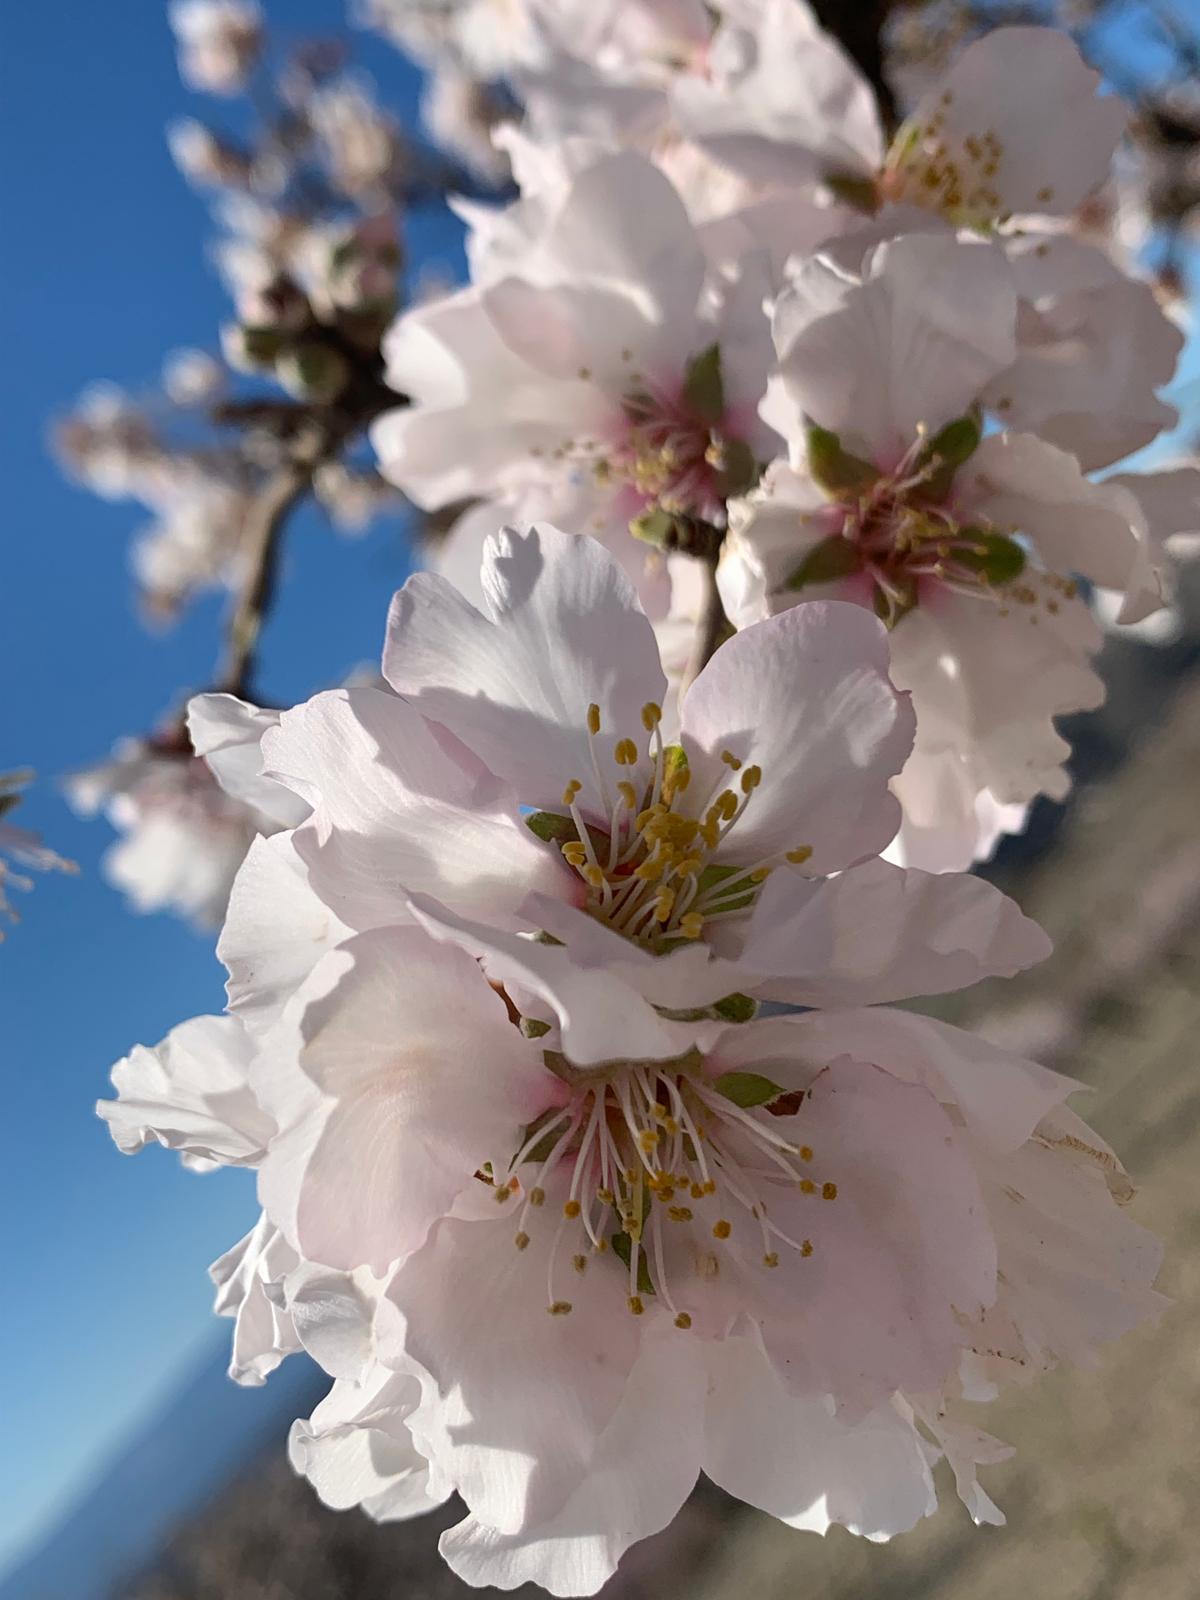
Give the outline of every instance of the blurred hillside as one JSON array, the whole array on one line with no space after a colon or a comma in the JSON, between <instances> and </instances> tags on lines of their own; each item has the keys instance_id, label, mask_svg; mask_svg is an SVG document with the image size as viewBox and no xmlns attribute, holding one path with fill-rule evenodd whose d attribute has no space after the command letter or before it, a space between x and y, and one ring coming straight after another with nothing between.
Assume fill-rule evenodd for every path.
<instances>
[{"instance_id":1,"label":"blurred hillside","mask_svg":"<svg viewBox=\"0 0 1200 1600\"><path fill-rule=\"evenodd\" d=\"M1167 649L1113 639L1105 653L1111 695L1106 709L1075 727L1081 784L1066 812L1047 806L991 872L1054 935L1055 955L1014 984L992 983L939 1004L938 1013L1022 1049L1086 1081L1094 1092L1078 1107L1121 1154L1139 1187L1134 1214L1168 1243L1161 1287L1177 1302L1158 1325L1122 1342L1096 1372L1058 1372L988 1410L987 1428L1018 1446L1015 1458L985 1475L987 1488L1009 1514L1007 1530L974 1530L944 1482L942 1512L890 1547L873 1546L836 1531L825 1541L794 1532L703 1484L673 1528L633 1551L605 1593L608 1600L789 1600L801 1593L837 1600L1143 1600L1193 1600L1200 1586L1195 1417L1200 1413L1200 1184L1200 1072L1196 1059L1200 1028L1200 572L1187 579L1185 633ZM436 1557L436 1533L459 1514L451 1508L419 1522L380 1528L356 1513L329 1513L290 1472L279 1448L268 1452L205 1513L181 1529L153 1571L125 1593L125 1600L442 1600L471 1594Z\"/></svg>"}]
</instances>

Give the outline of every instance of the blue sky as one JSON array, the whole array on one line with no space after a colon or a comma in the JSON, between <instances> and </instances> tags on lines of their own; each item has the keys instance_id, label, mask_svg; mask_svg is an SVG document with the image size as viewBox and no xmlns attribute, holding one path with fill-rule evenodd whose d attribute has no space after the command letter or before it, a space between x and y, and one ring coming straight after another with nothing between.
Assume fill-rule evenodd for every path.
<instances>
[{"instance_id":1,"label":"blue sky","mask_svg":"<svg viewBox=\"0 0 1200 1600\"><path fill-rule=\"evenodd\" d=\"M253 1219L252 1180L241 1174L190 1177L161 1151L122 1159L92 1112L111 1064L135 1042L153 1043L181 1018L222 1006L222 974L208 940L169 916L135 917L101 878L98 859L112 836L107 824L74 819L54 787L53 777L103 755L121 733L149 728L179 690L204 685L214 660L219 601L199 604L172 633L149 635L137 620L125 558L140 508L101 502L64 482L45 449L47 425L93 379L151 385L169 348L213 344L228 303L203 254L211 230L203 203L175 174L162 137L166 122L185 111L222 115L226 103L188 96L180 85L160 0L40 0L39 5L6 7L0 27L0 179L5 227L0 463L6 517L0 769L33 765L41 778L16 817L81 866L79 877L44 876L20 904L23 920L0 949L0 1057L4 1066L6 1143L0 1227L9 1287L0 1332L6 1450L0 1453L0 1564L54 1519L141 1415L169 1394L217 1334L205 1268ZM377 654L389 595L408 572L403 530L395 521L356 543L338 540L315 514L300 520L288 542L281 599L265 639L263 692L282 702L299 698ZM384 41L358 34L355 51L390 105L412 111L415 76ZM341 0L292 0L270 7L292 37L343 28ZM412 253L457 262L457 230L444 214L417 228Z\"/></svg>"}]
</instances>

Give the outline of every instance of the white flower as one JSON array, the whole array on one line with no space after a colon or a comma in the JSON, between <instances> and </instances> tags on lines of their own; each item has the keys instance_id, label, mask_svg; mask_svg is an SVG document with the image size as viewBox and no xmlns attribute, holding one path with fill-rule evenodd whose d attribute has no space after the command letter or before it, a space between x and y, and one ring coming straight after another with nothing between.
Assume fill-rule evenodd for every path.
<instances>
[{"instance_id":1,"label":"white flower","mask_svg":"<svg viewBox=\"0 0 1200 1600\"><path fill-rule=\"evenodd\" d=\"M223 916L234 878L252 840L261 832L273 832L283 825L279 815L272 815L225 792L202 757L194 753L186 738L169 736L159 740L120 740L110 761L72 774L67 783L67 795L77 812L90 816L102 811L122 836L103 857L106 876L141 912L174 909L200 926L217 926ZM274 797L285 819L296 820L296 797L277 790Z\"/></svg>"},{"instance_id":2,"label":"white flower","mask_svg":"<svg viewBox=\"0 0 1200 1600\"><path fill-rule=\"evenodd\" d=\"M1054 715L1097 705L1103 688L1087 662L1101 638L1071 574L1080 573L1103 586L1142 594L1148 580L1144 522L1124 491L1088 482L1073 457L1030 433L982 433L980 404L1009 381L1016 355L1017 299L1006 258L992 246L921 233L879 246L866 257L860 282L819 258L804 265L775 311L780 367L767 410L792 444L793 469L778 467L736 520L720 581L727 608L738 623L830 594L875 608L891 627L892 670L899 685L912 691L917 718L917 748L895 787L906 812L900 843L906 861L935 869L963 867L985 853L1037 793L1064 795L1066 745L1053 728Z\"/></svg>"},{"instance_id":3,"label":"white flower","mask_svg":"<svg viewBox=\"0 0 1200 1600\"><path fill-rule=\"evenodd\" d=\"M521 255L515 252L507 273L402 316L386 340L389 383L412 397L413 405L380 418L371 432L384 474L424 507L440 506L462 497L577 491L579 525L620 542L631 524L660 541L674 516L722 523L727 495L748 486L779 440L756 416L772 354L762 304L766 280L751 259L736 282L712 280L698 236L675 190L649 162L629 152L601 158L573 178L565 198Z\"/></svg>"},{"instance_id":4,"label":"white flower","mask_svg":"<svg viewBox=\"0 0 1200 1600\"><path fill-rule=\"evenodd\" d=\"M262 13L255 0L171 0L168 16L178 44L180 74L189 86L200 91L223 95L234 95L241 91L260 54L263 38Z\"/></svg>"}]
</instances>

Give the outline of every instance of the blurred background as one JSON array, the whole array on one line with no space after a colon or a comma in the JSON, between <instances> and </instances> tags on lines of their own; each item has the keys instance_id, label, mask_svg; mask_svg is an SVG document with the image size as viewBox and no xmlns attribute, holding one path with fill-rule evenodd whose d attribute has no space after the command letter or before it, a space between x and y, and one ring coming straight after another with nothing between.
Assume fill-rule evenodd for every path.
<instances>
[{"instance_id":1,"label":"blurred background","mask_svg":"<svg viewBox=\"0 0 1200 1600\"><path fill-rule=\"evenodd\" d=\"M0 1026L9 1132L0 1223L11 1283L0 1331L6 1449L0 1454L0 1600L376 1600L468 1593L436 1559L436 1532L456 1511L389 1528L326 1511L286 1465L282 1439L327 1383L297 1355L257 1391L227 1381L227 1325L214 1322L206 1266L254 1221L253 1179L235 1171L197 1178L160 1153L124 1162L91 1112L114 1059L189 1015L221 1009L223 976L207 934L168 914L135 916L99 869L112 829L70 811L58 783L134 728L153 728L180 689L210 682L223 593L201 592L168 628L143 626L125 557L136 515L72 486L47 445L51 426L96 379L152 386L166 350L211 347L230 302L205 248L212 232L202 199L180 178L162 129L203 104L180 83L174 42L159 0L100 6L45 0L6 8L0 24L0 174L5 214L2 478L9 506L4 620L8 689L0 701L0 767L31 766L39 774L16 815L80 871L40 875L0 953ZM1176 616L1158 638L1111 637L1102 658L1109 703L1071 727L1077 785L1067 808L1045 804L988 870L1056 939L1055 957L1015 985L985 986L938 1010L1084 1079L1094 1091L1084 1111L1139 1182L1136 1215L1168 1241L1162 1288L1177 1302L1158 1327L1127 1338L1098 1373L1056 1374L995 1408L991 1428L1020 1447L986 1482L1011 1519L1008 1530L975 1530L954 1503L892 1548L799 1535L703 1487L671 1530L631 1552L608 1595L716 1600L735 1595L1010 1600L1023 1593L1063 1600L1183 1600L1198 1593L1196 1416L1200 1415L1200 1079L1194 1058L1200 1031L1200 570L1186 567ZM816 8L877 83L890 82L902 101L963 37L1004 20L1073 24L1084 48L1139 109L1138 135L1114 209L1135 217L1142 260L1187 321L1200 184L1200 4L825 4ZM382 503L351 540L333 535L321 510L304 508L288 536L255 682L268 700L287 704L353 671L375 652L389 595L420 560L414 529L400 506ZM266 13L278 49L341 39L391 115L415 129L423 73L379 33L350 26L339 0L276 0ZM442 199L453 178L422 171L405 222L409 281L451 280L463 274L461 227ZM1158 462L1191 454L1200 406L1200 351L1192 337L1172 391L1182 429L1153 448Z\"/></svg>"}]
</instances>

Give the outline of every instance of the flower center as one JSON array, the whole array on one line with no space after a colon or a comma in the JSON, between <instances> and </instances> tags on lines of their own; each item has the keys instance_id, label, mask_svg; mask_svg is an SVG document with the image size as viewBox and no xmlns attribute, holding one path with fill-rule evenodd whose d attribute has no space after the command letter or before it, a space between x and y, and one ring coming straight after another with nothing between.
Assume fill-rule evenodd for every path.
<instances>
[{"instance_id":1,"label":"flower center","mask_svg":"<svg viewBox=\"0 0 1200 1600\"><path fill-rule=\"evenodd\" d=\"M643 1315L648 1297L657 1295L682 1330L693 1326L688 1304L694 1285L720 1276L723 1250L737 1250L739 1260L774 1269L784 1248L805 1259L813 1253L812 1240L783 1231L770 1214L771 1197L784 1191L827 1200L837 1199L837 1184L810 1176L813 1150L782 1135L767 1118L730 1098L729 1079L767 1083L749 1073L707 1077L698 1050L670 1062L620 1062L581 1071L548 1051L547 1062L571 1089L567 1103L544 1114L530 1127L505 1180L493 1181L498 1203L522 1196L513 1243L520 1252L529 1248L531 1212L546 1205L548 1184L565 1196L547 1255L547 1308L555 1316L570 1313L572 1303L558 1292L558 1280L568 1255L573 1272L583 1275L593 1257L614 1254L623 1265L628 1311ZM767 1084L781 1115L799 1112L802 1095L786 1095ZM748 1229L753 1246L748 1256L740 1235Z\"/></svg>"},{"instance_id":2,"label":"flower center","mask_svg":"<svg viewBox=\"0 0 1200 1600\"><path fill-rule=\"evenodd\" d=\"M740 867L720 862L721 847L749 807L762 779L761 767L745 764L727 750L721 754L725 775L702 804L689 805L690 772L682 746L663 746L660 706L649 702L642 710L643 728L651 736L648 755L628 736L616 739L611 760L623 774L611 787L605 780L600 747L601 716L598 704L588 707L587 727L593 773L605 815L597 824L588 821L578 806L583 780L573 777L562 794L573 824L572 835L559 841L563 857L584 883L586 909L617 932L660 953L701 937L707 924L747 914L771 870L785 860L799 866L813 854L807 845Z\"/></svg>"},{"instance_id":3,"label":"flower center","mask_svg":"<svg viewBox=\"0 0 1200 1600\"><path fill-rule=\"evenodd\" d=\"M985 232L1009 219L994 183L1004 156L1004 145L993 129L945 134L946 113L953 102L953 92L945 92L937 109L925 120L910 119L897 133L878 183L884 200L911 203L939 213L951 222ZM1053 199L1052 191L1044 188L1038 198L1045 204Z\"/></svg>"}]
</instances>

